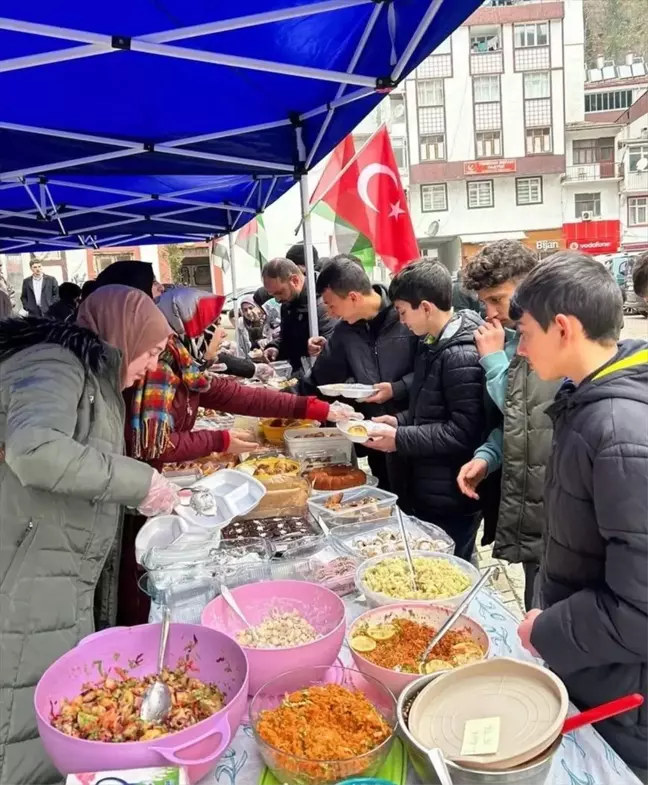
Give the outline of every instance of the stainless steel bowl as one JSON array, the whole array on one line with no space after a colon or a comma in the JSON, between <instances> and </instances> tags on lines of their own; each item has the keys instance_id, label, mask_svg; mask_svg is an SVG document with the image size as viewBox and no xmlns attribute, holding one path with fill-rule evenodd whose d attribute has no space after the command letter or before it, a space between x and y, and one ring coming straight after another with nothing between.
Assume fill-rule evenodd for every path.
<instances>
[{"instance_id":1,"label":"stainless steel bowl","mask_svg":"<svg viewBox=\"0 0 648 785\"><path fill-rule=\"evenodd\" d=\"M489 771L469 769L451 762L447 763L454 785L547 785L553 758L561 743L561 736L543 755L516 769L507 771ZM442 672L422 677L408 685L401 693L397 703L397 713L398 733L406 747L410 760L421 782L431 785L440 785L440 782L426 754L426 750L409 732L407 721L409 710L414 699L423 688L434 679L443 676Z\"/></svg>"}]
</instances>

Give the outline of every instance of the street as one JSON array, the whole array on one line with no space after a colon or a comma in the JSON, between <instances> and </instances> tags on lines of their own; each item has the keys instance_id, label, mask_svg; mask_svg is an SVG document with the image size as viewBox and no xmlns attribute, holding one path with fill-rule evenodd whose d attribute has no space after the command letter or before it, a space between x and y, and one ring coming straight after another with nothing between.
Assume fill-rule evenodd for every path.
<instances>
[{"instance_id":1,"label":"street","mask_svg":"<svg viewBox=\"0 0 648 785\"><path fill-rule=\"evenodd\" d=\"M513 564L493 559L492 554L492 546L488 546L478 549L478 561L480 569L484 569L496 563L501 567L499 577L493 584L500 594L504 603L513 614L520 618L524 615L523 597L524 593L524 578L522 566L518 564ZM638 316L626 316L622 333L622 338L648 339L648 319Z\"/></svg>"}]
</instances>

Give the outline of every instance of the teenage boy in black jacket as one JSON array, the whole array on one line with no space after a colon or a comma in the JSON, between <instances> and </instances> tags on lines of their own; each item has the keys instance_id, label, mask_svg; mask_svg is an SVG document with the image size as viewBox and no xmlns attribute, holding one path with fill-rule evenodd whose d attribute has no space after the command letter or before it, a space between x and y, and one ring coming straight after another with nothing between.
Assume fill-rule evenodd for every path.
<instances>
[{"instance_id":1,"label":"teenage boy in black jacket","mask_svg":"<svg viewBox=\"0 0 648 785\"><path fill-rule=\"evenodd\" d=\"M353 256L339 255L324 265L317 281L317 290L331 315L340 319L330 339L314 338L309 341L309 353L317 358L308 381L310 385L316 386L350 381L375 386L374 394L362 402L354 402L354 407L368 418L384 414L395 414L407 408L409 387L412 379L417 340L400 322L384 287L371 283L361 263ZM382 488L388 489L390 484L384 455L370 451L368 463Z\"/></svg>"},{"instance_id":2,"label":"teenage boy in black jacket","mask_svg":"<svg viewBox=\"0 0 648 785\"><path fill-rule=\"evenodd\" d=\"M517 320L520 337L518 353L528 358L541 380L567 379L548 412L554 423L553 445L545 477L546 527L541 571L536 585L542 610L531 610L520 625L519 635L524 647L545 660L564 682L574 703L583 710L633 693L648 694L648 342L641 340L618 340L623 322L623 304L620 290L610 273L589 255L561 251L538 265L520 285L511 304L511 317ZM648 780L648 705L598 724L597 729L644 783Z\"/></svg>"},{"instance_id":3,"label":"teenage boy in black jacket","mask_svg":"<svg viewBox=\"0 0 648 785\"><path fill-rule=\"evenodd\" d=\"M437 261L419 261L405 268L392 281L389 293L402 322L417 336L421 337L410 394L409 409L396 416L385 416L373 418L384 426L367 444L375 449L396 454L394 462L403 485L401 501L405 509L421 519L441 526L454 540L456 556L471 560L480 521L479 502L461 495L455 478L463 463L470 458L483 439L486 427L484 376L474 338L475 329L483 322L477 313L465 310L455 314L452 309L452 279L446 267Z\"/></svg>"}]
</instances>

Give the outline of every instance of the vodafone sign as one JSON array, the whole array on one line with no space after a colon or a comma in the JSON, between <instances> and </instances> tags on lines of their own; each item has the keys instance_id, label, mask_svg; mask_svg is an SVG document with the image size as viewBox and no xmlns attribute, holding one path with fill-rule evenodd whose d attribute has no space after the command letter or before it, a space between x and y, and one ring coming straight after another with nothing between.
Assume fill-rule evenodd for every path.
<instances>
[{"instance_id":1,"label":"vodafone sign","mask_svg":"<svg viewBox=\"0 0 648 785\"><path fill-rule=\"evenodd\" d=\"M586 221L563 224L563 230L566 247L571 250L597 255L618 252L620 244L620 220L602 220L600 221Z\"/></svg>"}]
</instances>

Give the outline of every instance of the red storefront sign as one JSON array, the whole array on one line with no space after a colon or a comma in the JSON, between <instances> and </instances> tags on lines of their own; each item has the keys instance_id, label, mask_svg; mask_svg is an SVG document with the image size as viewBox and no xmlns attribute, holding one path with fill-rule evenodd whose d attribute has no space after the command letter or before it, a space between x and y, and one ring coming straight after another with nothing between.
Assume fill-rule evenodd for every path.
<instances>
[{"instance_id":1,"label":"red storefront sign","mask_svg":"<svg viewBox=\"0 0 648 785\"><path fill-rule=\"evenodd\" d=\"M464 170L464 175L481 175L512 174L517 172L517 164L515 159L500 159L496 160L492 160L464 162L463 166Z\"/></svg>"},{"instance_id":2,"label":"red storefront sign","mask_svg":"<svg viewBox=\"0 0 648 785\"><path fill-rule=\"evenodd\" d=\"M600 220L598 221L585 221L563 224L563 232L567 249L588 253L593 255L615 253L619 250L620 242L620 220Z\"/></svg>"}]
</instances>

